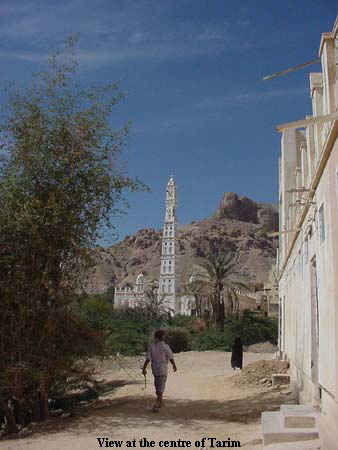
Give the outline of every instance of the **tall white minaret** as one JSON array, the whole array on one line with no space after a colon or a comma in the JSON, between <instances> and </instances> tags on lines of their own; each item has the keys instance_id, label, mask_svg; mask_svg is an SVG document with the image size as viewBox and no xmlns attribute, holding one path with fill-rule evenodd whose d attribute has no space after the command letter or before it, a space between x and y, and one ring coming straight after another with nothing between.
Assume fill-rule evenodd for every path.
<instances>
[{"instance_id":1,"label":"tall white minaret","mask_svg":"<svg viewBox=\"0 0 338 450\"><path fill-rule=\"evenodd\" d=\"M180 313L179 280L178 270L177 227L177 222L176 209L177 205L176 190L176 185L173 176L171 176L167 185L166 196L166 208L163 232L160 273L158 297L160 298L164 298L168 309L169 309L174 313Z\"/></svg>"}]
</instances>

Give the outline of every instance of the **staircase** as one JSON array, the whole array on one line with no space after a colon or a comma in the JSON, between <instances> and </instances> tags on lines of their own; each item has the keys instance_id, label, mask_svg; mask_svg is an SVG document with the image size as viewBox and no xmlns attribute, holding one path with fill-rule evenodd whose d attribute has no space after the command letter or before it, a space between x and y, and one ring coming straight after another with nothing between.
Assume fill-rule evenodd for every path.
<instances>
[{"instance_id":1,"label":"staircase","mask_svg":"<svg viewBox=\"0 0 338 450\"><path fill-rule=\"evenodd\" d=\"M263 444L264 450L316 450L321 449L316 420L318 413L311 406L305 405L282 405L279 412L262 412L262 424Z\"/></svg>"}]
</instances>

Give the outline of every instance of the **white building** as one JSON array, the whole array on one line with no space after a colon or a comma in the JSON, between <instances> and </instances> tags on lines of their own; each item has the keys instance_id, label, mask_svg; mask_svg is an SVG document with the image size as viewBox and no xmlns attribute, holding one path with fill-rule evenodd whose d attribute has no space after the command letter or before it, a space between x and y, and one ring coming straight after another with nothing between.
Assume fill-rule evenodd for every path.
<instances>
[{"instance_id":1,"label":"white building","mask_svg":"<svg viewBox=\"0 0 338 450\"><path fill-rule=\"evenodd\" d=\"M127 286L122 289L116 288L114 296L114 308L133 308L138 306L144 301L145 297L145 289L144 276L142 273L137 276L135 286L133 287L129 287Z\"/></svg>"},{"instance_id":2,"label":"white building","mask_svg":"<svg viewBox=\"0 0 338 450\"><path fill-rule=\"evenodd\" d=\"M177 230L177 215L176 211L177 207L177 196L176 185L173 177L171 176L167 184L166 197L166 207L163 231L159 284L158 297L163 298L169 310L175 313L181 313L181 304L179 280Z\"/></svg>"},{"instance_id":3,"label":"white building","mask_svg":"<svg viewBox=\"0 0 338 450\"><path fill-rule=\"evenodd\" d=\"M159 300L164 302L166 308L174 314L180 313L185 314L189 313L189 303L186 297L182 308L179 281L179 276L177 242L177 216L176 212L177 204L177 196L176 185L173 177L171 176L167 184L165 207L165 214L161 252L161 262L160 267L158 296ZM139 274L134 287L125 287L122 289L117 288L115 292L114 301L115 308L127 307L132 308L137 306L146 300L145 290L145 279L143 274Z\"/></svg>"},{"instance_id":4,"label":"white building","mask_svg":"<svg viewBox=\"0 0 338 450\"><path fill-rule=\"evenodd\" d=\"M280 349L284 357L290 361L292 384L299 397L301 403L309 403L317 405L322 412L320 423L323 448L331 449L338 448L338 264L338 121L317 117L336 113L338 108L338 70L337 37L338 23L337 20L333 32L322 34L319 52L322 66L322 73L313 73L310 77L310 93L312 100L312 116L317 119L284 127L279 171L280 183L279 199L280 209L279 288L281 326L280 331Z\"/></svg>"}]
</instances>

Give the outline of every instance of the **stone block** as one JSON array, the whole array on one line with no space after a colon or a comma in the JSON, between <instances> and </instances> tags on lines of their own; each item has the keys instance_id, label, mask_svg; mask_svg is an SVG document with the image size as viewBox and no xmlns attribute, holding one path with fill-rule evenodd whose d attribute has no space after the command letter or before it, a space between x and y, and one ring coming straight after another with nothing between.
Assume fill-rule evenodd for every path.
<instances>
[{"instance_id":1,"label":"stone block","mask_svg":"<svg viewBox=\"0 0 338 450\"><path fill-rule=\"evenodd\" d=\"M309 441L319 439L318 429L314 428L286 428L284 427L282 414L279 412L262 412L262 425L263 445L266 446L270 444L285 443L292 442Z\"/></svg>"},{"instance_id":2,"label":"stone block","mask_svg":"<svg viewBox=\"0 0 338 450\"><path fill-rule=\"evenodd\" d=\"M314 439L316 440L310 440L302 442L281 443L264 446L264 450L320 450L323 448L319 439Z\"/></svg>"},{"instance_id":3,"label":"stone block","mask_svg":"<svg viewBox=\"0 0 338 450\"><path fill-rule=\"evenodd\" d=\"M284 428L312 428L316 427L316 414L313 410L311 406L307 405L281 405L281 413L284 420Z\"/></svg>"},{"instance_id":4,"label":"stone block","mask_svg":"<svg viewBox=\"0 0 338 450\"><path fill-rule=\"evenodd\" d=\"M272 386L274 387L282 385L289 385L290 383L290 375L288 374L273 374L272 377Z\"/></svg>"}]
</instances>

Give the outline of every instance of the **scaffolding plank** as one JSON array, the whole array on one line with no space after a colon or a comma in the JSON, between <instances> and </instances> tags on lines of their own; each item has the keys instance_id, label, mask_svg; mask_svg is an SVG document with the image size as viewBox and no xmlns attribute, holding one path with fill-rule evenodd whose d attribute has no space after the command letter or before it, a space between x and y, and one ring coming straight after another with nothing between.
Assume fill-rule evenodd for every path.
<instances>
[{"instance_id":1,"label":"scaffolding plank","mask_svg":"<svg viewBox=\"0 0 338 450\"><path fill-rule=\"evenodd\" d=\"M338 119L338 112L331 114L318 116L300 120L288 123L282 124L277 126L276 129L279 132L281 132L288 129L303 128L304 128L310 125L315 125L327 122L333 121Z\"/></svg>"}]
</instances>

